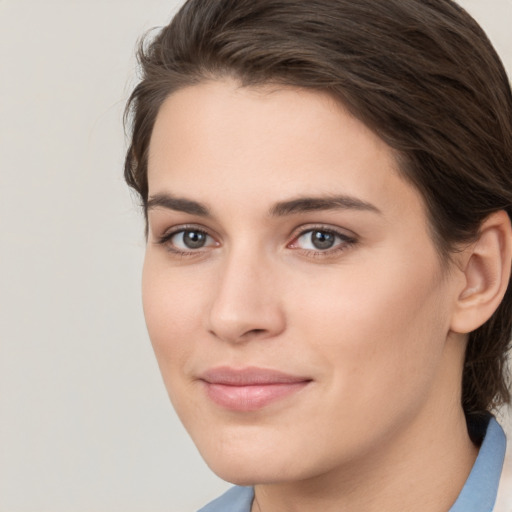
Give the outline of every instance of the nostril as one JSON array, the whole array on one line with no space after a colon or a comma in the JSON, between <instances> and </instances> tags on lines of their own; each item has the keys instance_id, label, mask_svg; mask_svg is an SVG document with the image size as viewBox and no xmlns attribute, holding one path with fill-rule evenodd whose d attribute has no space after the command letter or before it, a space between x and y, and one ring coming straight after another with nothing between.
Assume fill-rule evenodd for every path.
<instances>
[{"instance_id":1,"label":"nostril","mask_svg":"<svg viewBox=\"0 0 512 512\"><path fill-rule=\"evenodd\" d=\"M251 339L261 337L265 335L265 334L269 332L265 329L258 328L256 329L252 329L248 330L242 334L239 338L241 341L245 341Z\"/></svg>"},{"instance_id":2,"label":"nostril","mask_svg":"<svg viewBox=\"0 0 512 512\"><path fill-rule=\"evenodd\" d=\"M258 335L266 332L266 330L264 329L253 329L244 334L244 336L251 335Z\"/></svg>"},{"instance_id":3,"label":"nostril","mask_svg":"<svg viewBox=\"0 0 512 512\"><path fill-rule=\"evenodd\" d=\"M217 332L214 330L210 330L209 333L214 336L220 339L237 342L244 342L248 341L252 339L259 338L263 337L270 332L266 329L259 329L249 329L244 332L240 333Z\"/></svg>"}]
</instances>

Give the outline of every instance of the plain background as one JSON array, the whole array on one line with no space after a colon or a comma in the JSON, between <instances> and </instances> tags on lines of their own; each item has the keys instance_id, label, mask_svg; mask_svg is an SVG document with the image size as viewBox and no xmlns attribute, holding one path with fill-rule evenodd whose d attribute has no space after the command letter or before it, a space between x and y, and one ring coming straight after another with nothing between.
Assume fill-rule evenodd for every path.
<instances>
[{"instance_id":1,"label":"plain background","mask_svg":"<svg viewBox=\"0 0 512 512\"><path fill-rule=\"evenodd\" d=\"M144 247L142 220L135 201L121 179L125 144L122 125L123 104L136 81L134 51L136 39L149 28L167 23L180 2L173 0L0 0L0 503L0 512L161 512L191 512L228 487L206 468L170 407L145 330L140 298L140 271ZM510 72L512 68L512 0L466 0L462 2L485 27Z\"/></svg>"}]
</instances>

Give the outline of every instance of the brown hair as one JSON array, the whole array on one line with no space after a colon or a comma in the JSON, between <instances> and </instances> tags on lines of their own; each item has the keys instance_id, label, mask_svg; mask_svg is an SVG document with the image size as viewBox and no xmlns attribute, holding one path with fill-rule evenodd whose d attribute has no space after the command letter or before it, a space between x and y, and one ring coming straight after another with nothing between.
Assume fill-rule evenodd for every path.
<instances>
[{"instance_id":1,"label":"brown hair","mask_svg":"<svg viewBox=\"0 0 512 512\"><path fill-rule=\"evenodd\" d=\"M451 0L197 0L188 0L176 15L149 43L141 43L139 54L142 76L127 104L127 119L131 119L131 141L125 161L125 180L140 194L145 211L148 198L147 171L148 149L155 118L165 98L180 88L228 75L235 77L244 85L275 83L325 91L343 103L354 115L377 133L398 155L401 172L421 193L427 206L434 240L441 255L447 258L457 245L475 239L482 221L492 212L503 209L512 215L512 95L506 74L498 56L481 28L465 11ZM462 403L466 413L480 412L510 401L506 361L512 325L512 293L509 287L499 308L488 322L470 334L464 367Z\"/></svg>"}]
</instances>

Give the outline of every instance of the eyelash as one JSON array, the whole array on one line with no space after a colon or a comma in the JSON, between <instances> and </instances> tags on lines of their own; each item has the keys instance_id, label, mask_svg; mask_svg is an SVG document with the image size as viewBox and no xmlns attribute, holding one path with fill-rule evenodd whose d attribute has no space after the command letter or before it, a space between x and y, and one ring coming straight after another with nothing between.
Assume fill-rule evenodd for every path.
<instances>
[{"instance_id":1,"label":"eyelash","mask_svg":"<svg viewBox=\"0 0 512 512\"><path fill-rule=\"evenodd\" d=\"M358 242L357 238L334 228L323 225L312 225L310 226L302 226L293 236L292 241L287 244L287 247L291 247L298 242L299 239L309 233L320 232L324 234L335 236L335 245L324 250L304 249L297 247L294 249L308 257L321 258L326 258L333 257L351 248Z\"/></svg>"},{"instance_id":2,"label":"eyelash","mask_svg":"<svg viewBox=\"0 0 512 512\"><path fill-rule=\"evenodd\" d=\"M286 244L286 248L292 248L306 256L317 258L325 258L332 257L354 246L358 241L356 237L348 235L331 227L320 225L310 225L299 228L292 236L291 241ZM204 253L209 246L195 249L185 250L180 249L174 246L170 242L173 237L181 233L192 232L214 239L205 229L192 225L182 225L171 231L165 233L157 239L156 244L163 246L170 252L178 256L185 257L189 257L198 256ZM302 237L315 231L334 236L336 245L330 248L323 250L303 249L299 247L293 247L298 241ZM215 243L218 247L218 242Z\"/></svg>"},{"instance_id":3,"label":"eyelash","mask_svg":"<svg viewBox=\"0 0 512 512\"><path fill-rule=\"evenodd\" d=\"M187 251L177 248L170 243L173 237L181 233L192 232L207 236L213 239L214 237L205 230L193 225L183 225L165 233L157 239L156 244L163 246L170 252L178 256L184 257L197 256L205 252L201 248L193 250L193 249Z\"/></svg>"}]
</instances>

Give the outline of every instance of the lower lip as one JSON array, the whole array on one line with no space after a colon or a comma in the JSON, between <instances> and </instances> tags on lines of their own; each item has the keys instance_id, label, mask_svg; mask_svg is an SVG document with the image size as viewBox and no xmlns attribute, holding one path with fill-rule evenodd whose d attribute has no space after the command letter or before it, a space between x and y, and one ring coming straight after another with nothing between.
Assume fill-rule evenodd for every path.
<instances>
[{"instance_id":1,"label":"lower lip","mask_svg":"<svg viewBox=\"0 0 512 512\"><path fill-rule=\"evenodd\" d=\"M230 410L243 412L259 410L272 403L285 398L303 389L310 381L301 381L290 383L272 383L268 384L239 386L211 383L205 382L207 395L213 402L222 407Z\"/></svg>"}]
</instances>

